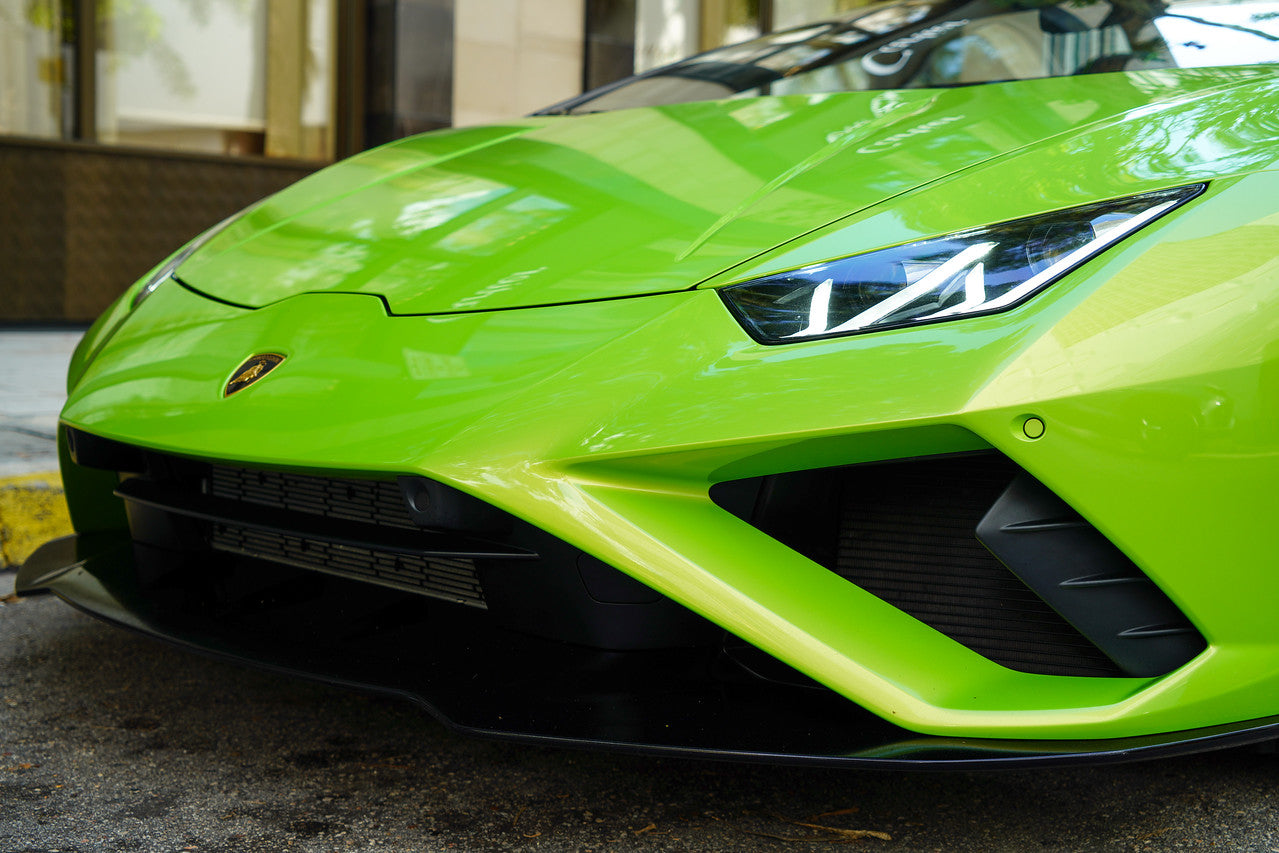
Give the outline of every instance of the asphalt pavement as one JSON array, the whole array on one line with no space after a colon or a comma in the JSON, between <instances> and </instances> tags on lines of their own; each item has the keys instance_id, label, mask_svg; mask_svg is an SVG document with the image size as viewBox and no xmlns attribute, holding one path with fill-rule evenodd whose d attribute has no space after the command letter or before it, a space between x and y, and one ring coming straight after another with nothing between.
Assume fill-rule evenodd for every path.
<instances>
[{"instance_id":1,"label":"asphalt pavement","mask_svg":"<svg viewBox=\"0 0 1279 853\"><path fill-rule=\"evenodd\" d=\"M453 733L406 703L332 688L206 659L98 622L45 595L0 603L0 851L80 853L238 851L618 851L824 851L844 842L866 851L1274 851L1279 849L1279 760L1246 749L1120 766L975 774L897 773L738 765L552 749L479 740Z\"/></svg>"}]
</instances>

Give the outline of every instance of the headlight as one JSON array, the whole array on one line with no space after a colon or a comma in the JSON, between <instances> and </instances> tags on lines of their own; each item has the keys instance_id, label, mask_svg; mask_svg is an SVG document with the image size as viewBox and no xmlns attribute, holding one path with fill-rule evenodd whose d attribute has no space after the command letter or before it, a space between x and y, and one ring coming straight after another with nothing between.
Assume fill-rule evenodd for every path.
<instances>
[{"instance_id":1,"label":"headlight","mask_svg":"<svg viewBox=\"0 0 1279 853\"><path fill-rule=\"evenodd\" d=\"M228 217L193 239L153 273L146 280L135 292L131 301L131 310L135 309L163 283L170 278L180 265L195 252L242 215L242 213Z\"/></svg>"},{"instance_id":2,"label":"headlight","mask_svg":"<svg viewBox=\"0 0 1279 853\"><path fill-rule=\"evenodd\" d=\"M1199 184L1084 206L839 259L723 288L720 292L732 312L757 342L775 344L854 334L998 312L1020 304L1090 258L1201 192L1206 186Z\"/></svg>"}]
</instances>

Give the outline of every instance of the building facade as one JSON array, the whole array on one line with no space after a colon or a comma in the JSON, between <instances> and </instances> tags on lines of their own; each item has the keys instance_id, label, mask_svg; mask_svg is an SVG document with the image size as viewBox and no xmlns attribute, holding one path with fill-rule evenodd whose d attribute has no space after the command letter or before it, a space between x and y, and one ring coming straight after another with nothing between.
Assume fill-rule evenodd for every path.
<instances>
[{"instance_id":1,"label":"building facade","mask_svg":"<svg viewBox=\"0 0 1279 853\"><path fill-rule=\"evenodd\" d=\"M863 5L865 0L130 0L0 0L0 295L0 322L86 322L164 256L211 224L331 161L413 133L450 126L503 121L682 56Z\"/></svg>"}]
</instances>

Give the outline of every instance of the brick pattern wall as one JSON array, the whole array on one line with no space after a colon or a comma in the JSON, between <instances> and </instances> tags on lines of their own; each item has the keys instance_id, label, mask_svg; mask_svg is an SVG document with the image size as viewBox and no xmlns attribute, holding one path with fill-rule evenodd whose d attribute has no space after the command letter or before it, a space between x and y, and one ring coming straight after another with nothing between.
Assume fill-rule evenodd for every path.
<instances>
[{"instance_id":1,"label":"brick pattern wall","mask_svg":"<svg viewBox=\"0 0 1279 853\"><path fill-rule=\"evenodd\" d=\"M89 322L129 285L187 240L234 212L316 170L317 164L171 154L96 146L0 139L0 323L57 322Z\"/></svg>"}]
</instances>

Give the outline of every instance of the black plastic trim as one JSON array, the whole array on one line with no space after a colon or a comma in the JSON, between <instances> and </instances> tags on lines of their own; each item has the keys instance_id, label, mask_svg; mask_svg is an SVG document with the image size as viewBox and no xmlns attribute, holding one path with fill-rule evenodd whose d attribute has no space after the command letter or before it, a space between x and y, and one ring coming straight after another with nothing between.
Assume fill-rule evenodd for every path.
<instances>
[{"instance_id":1,"label":"black plastic trim","mask_svg":"<svg viewBox=\"0 0 1279 853\"><path fill-rule=\"evenodd\" d=\"M318 516L312 517L281 509L191 493L186 490L170 489L150 481L135 478L123 481L114 494L124 500L189 518L373 550L427 557L484 559L537 559L537 553L512 546L427 530L416 531L374 527L375 538L370 538L370 526L356 522Z\"/></svg>"},{"instance_id":2,"label":"black plastic trim","mask_svg":"<svg viewBox=\"0 0 1279 853\"><path fill-rule=\"evenodd\" d=\"M1049 675L1092 677L1123 676L1121 669L1013 574L975 536L976 527L1021 469L1008 458L993 451L976 451L809 470L718 484L710 490L712 499L778 541L987 658L1014 670Z\"/></svg>"},{"instance_id":3,"label":"black plastic trim","mask_svg":"<svg viewBox=\"0 0 1279 853\"><path fill-rule=\"evenodd\" d=\"M177 565L211 579L247 563L305 569L484 609L505 629L604 650L649 650L717 644L722 629L625 574L539 528L455 488L421 476L283 466L245 466L244 462L192 457L136 447L67 428L67 449L76 448L82 463L64 458L65 470L82 470L81 464L113 474L100 496L121 502L121 521L136 542L170 557L152 562L160 569ZM237 536L275 537L282 542L236 543ZM427 561L430 565L400 565L398 558ZM478 587L458 575L471 567ZM350 553L327 554L326 549Z\"/></svg>"},{"instance_id":4,"label":"black plastic trim","mask_svg":"<svg viewBox=\"0 0 1279 853\"><path fill-rule=\"evenodd\" d=\"M1024 471L1012 482L978 525L977 537L1016 576L1130 676L1159 676L1182 666L1206 648L1206 640L1173 603L1119 548L1079 515L1066 502Z\"/></svg>"},{"instance_id":5,"label":"black plastic trim","mask_svg":"<svg viewBox=\"0 0 1279 853\"><path fill-rule=\"evenodd\" d=\"M242 606L233 613L211 612L192 587L145 590L134 566L134 547L126 537L102 535L58 539L40 548L19 571L16 587L21 595L48 589L78 608L112 623L206 654L332 684L394 695L412 701L457 731L510 741L722 760L903 770L982 770L1109 763L1164 757L1264 742L1279 737L1279 716L1194 730L1106 740L1045 741L922 736L885 722L830 692L732 678L717 669L717 658L681 651L610 653L503 632L472 611L417 599L410 613L398 602L375 631L368 630L370 616L388 593L315 574L315 584L332 586L322 611L260 603L255 609Z\"/></svg>"}]
</instances>

